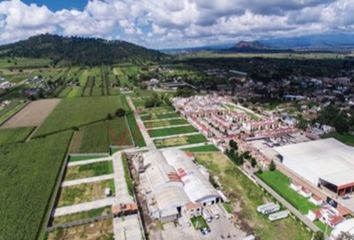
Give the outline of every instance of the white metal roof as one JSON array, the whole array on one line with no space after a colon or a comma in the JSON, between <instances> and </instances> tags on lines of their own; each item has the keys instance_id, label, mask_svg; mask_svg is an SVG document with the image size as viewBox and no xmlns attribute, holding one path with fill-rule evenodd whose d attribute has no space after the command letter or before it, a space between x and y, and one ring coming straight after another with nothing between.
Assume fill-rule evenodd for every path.
<instances>
[{"instance_id":1,"label":"white metal roof","mask_svg":"<svg viewBox=\"0 0 354 240\"><path fill-rule=\"evenodd\" d=\"M337 237L343 232L347 232L351 234L352 235L354 235L354 218L349 219L342 222L337 225L336 226L333 230L330 236Z\"/></svg>"},{"instance_id":2,"label":"white metal roof","mask_svg":"<svg viewBox=\"0 0 354 240\"><path fill-rule=\"evenodd\" d=\"M317 185L319 178L338 186L347 184L354 183L354 148L346 145L333 138L328 138L314 141L273 148L283 157L283 164L298 174L314 184Z\"/></svg>"}]
</instances>

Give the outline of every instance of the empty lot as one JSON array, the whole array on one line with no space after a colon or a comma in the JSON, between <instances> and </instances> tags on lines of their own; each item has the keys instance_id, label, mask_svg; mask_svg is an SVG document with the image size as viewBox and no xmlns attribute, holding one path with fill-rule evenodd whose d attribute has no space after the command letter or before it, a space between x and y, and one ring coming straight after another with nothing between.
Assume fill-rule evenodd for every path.
<instances>
[{"instance_id":1,"label":"empty lot","mask_svg":"<svg viewBox=\"0 0 354 240\"><path fill-rule=\"evenodd\" d=\"M11 118L0 127L4 128L28 127L35 126L39 126L47 117L57 105L60 101L60 99L45 99L47 100L42 100L34 101L29 104Z\"/></svg>"}]
</instances>

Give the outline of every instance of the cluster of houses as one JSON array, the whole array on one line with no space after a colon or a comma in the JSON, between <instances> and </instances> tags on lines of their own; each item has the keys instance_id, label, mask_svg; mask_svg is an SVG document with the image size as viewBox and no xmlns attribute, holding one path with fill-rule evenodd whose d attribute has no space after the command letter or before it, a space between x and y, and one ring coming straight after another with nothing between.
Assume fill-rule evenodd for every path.
<instances>
[{"instance_id":1,"label":"cluster of houses","mask_svg":"<svg viewBox=\"0 0 354 240\"><path fill-rule=\"evenodd\" d=\"M267 117L260 116L255 119L253 115L239 108L233 103L229 97L214 95L199 95L186 98L173 98L172 103L176 110L183 116L204 135L211 139L214 143L223 149L228 141L235 138L237 136L243 136L243 138L256 137L277 137L298 131L295 127L291 126L279 119L274 119Z\"/></svg>"},{"instance_id":2,"label":"cluster of houses","mask_svg":"<svg viewBox=\"0 0 354 240\"><path fill-rule=\"evenodd\" d=\"M344 216L348 214L348 212L332 206L319 196L312 193L309 189L294 181L290 182L290 188L292 189L302 196L308 199L308 201L319 207L314 210L309 210L306 216L312 221L318 220L332 228L333 228L337 225L345 220Z\"/></svg>"}]
</instances>

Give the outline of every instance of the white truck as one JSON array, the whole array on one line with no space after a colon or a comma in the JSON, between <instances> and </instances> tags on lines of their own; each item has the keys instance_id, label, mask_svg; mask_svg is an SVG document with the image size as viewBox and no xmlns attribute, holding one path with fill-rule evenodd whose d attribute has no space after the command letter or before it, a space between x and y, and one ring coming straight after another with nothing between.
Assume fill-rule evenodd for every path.
<instances>
[{"instance_id":1,"label":"white truck","mask_svg":"<svg viewBox=\"0 0 354 240\"><path fill-rule=\"evenodd\" d=\"M202 213L203 216L206 221L210 223L212 220L212 216L210 212L209 212L207 208L204 207Z\"/></svg>"}]
</instances>

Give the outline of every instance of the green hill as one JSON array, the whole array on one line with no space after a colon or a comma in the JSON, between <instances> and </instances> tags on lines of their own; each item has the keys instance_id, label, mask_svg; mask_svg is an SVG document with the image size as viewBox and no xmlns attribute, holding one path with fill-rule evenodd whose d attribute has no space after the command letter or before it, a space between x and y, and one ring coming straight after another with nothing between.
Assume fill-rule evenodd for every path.
<instances>
[{"instance_id":1,"label":"green hill","mask_svg":"<svg viewBox=\"0 0 354 240\"><path fill-rule=\"evenodd\" d=\"M158 61L168 56L158 51L145 48L128 42L115 40L116 41L110 41L102 39L75 37L63 37L58 35L44 34L31 37L26 40L23 40L18 42L0 46L0 56L15 57L40 58L49 58L56 64L62 60L75 65L90 65L109 64L136 61L140 62L149 61Z\"/></svg>"}]
</instances>

